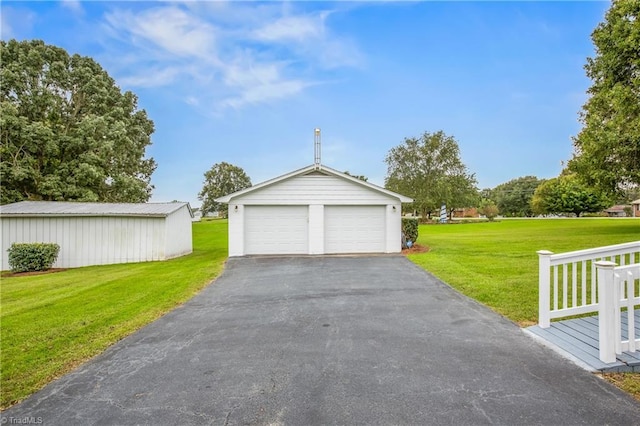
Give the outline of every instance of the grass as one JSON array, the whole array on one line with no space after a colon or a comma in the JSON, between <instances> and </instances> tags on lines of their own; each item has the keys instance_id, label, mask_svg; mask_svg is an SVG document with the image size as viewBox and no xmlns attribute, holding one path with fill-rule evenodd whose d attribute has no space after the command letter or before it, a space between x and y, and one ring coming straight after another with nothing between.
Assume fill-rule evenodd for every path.
<instances>
[{"instance_id":1,"label":"grass","mask_svg":"<svg viewBox=\"0 0 640 426\"><path fill-rule=\"evenodd\" d=\"M4 278L0 287L1 310L0 315L0 387L1 391L0 406L3 409L19 401L103 351L109 346L185 302L207 285L219 274L227 257L227 222L219 220L193 224L193 254L168 261L86 267L50 274Z\"/></svg>"},{"instance_id":2,"label":"grass","mask_svg":"<svg viewBox=\"0 0 640 426\"><path fill-rule=\"evenodd\" d=\"M557 253L640 240L640 220L630 219L586 219L555 219L507 220L495 222L442 225L420 225L418 243L430 247L430 252L408 255L411 260L464 294L481 302L500 314L523 326L537 324L538 304L538 258L536 251L544 249ZM640 374L628 374L623 376L603 375L607 379L640 400Z\"/></svg>"},{"instance_id":3,"label":"grass","mask_svg":"<svg viewBox=\"0 0 640 426\"><path fill-rule=\"evenodd\" d=\"M429 246L430 252L410 255L411 260L463 293L487 305L497 312L523 326L536 323L538 311L538 258L536 251L546 249L556 253L634 241L640 239L640 221L631 219L533 219L529 220L505 220L497 222L473 223L450 225L420 225L418 244Z\"/></svg>"}]
</instances>

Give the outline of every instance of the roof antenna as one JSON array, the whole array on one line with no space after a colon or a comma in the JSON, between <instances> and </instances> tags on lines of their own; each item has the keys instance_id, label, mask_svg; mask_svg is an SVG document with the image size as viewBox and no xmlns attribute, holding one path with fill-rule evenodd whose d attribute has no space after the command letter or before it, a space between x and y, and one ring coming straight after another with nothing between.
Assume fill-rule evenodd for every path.
<instances>
[{"instance_id":1,"label":"roof antenna","mask_svg":"<svg viewBox=\"0 0 640 426\"><path fill-rule=\"evenodd\" d=\"M321 132L320 128L315 128L314 133L314 146L315 150L314 159L314 165L316 169L319 169L321 164Z\"/></svg>"}]
</instances>

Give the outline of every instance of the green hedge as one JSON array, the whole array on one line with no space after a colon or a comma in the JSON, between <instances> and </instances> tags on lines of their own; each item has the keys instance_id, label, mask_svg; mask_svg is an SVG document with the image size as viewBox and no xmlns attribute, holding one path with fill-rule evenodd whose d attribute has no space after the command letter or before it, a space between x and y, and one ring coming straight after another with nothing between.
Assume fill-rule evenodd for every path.
<instances>
[{"instance_id":1,"label":"green hedge","mask_svg":"<svg viewBox=\"0 0 640 426\"><path fill-rule=\"evenodd\" d=\"M402 218L402 232L407 240L413 242L414 244L418 237L418 218Z\"/></svg>"},{"instance_id":2,"label":"green hedge","mask_svg":"<svg viewBox=\"0 0 640 426\"><path fill-rule=\"evenodd\" d=\"M8 261L11 268L12 272L17 272L40 271L50 269L53 264L56 260L59 254L60 246L54 243L13 243L8 250Z\"/></svg>"}]
</instances>

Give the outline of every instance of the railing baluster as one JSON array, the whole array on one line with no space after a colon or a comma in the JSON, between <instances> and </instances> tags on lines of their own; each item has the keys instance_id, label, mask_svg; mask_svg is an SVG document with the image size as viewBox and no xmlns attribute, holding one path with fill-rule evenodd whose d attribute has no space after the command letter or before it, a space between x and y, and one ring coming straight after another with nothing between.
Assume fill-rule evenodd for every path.
<instances>
[{"instance_id":1,"label":"railing baluster","mask_svg":"<svg viewBox=\"0 0 640 426\"><path fill-rule=\"evenodd\" d=\"M571 281L572 295L571 306L578 306L577 293L577 263L573 261L572 266L572 277Z\"/></svg>"},{"instance_id":2,"label":"railing baluster","mask_svg":"<svg viewBox=\"0 0 640 426\"><path fill-rule=\"evenodd\" d=\"M623 288L620 279L619 275L615 273L615 267L613 267L614 273L613 284L612 282L613 288L614 316L614 349L616 354L622 354L622 341L621 322L622 290Z\"/></svg>"},{"instance_id":3,"label":"railing baluster","mask_svg":"<svg viewBox=\"0 0 640 426\"><path fill-rule=\"evenodd\" d=\"M554 310L558 310L558 301L559 297L558 286L558 266L554 266L554 287L553 296L554 306Z\"/></svg>"},{"instance_id":4,"label":"railing baluster","mask_svg":"<svg viewBox=\"0 0 640 426\"><path fill-rule=\"evenodd\" d=\"M564 309L568 308L567 300L568 292L568 285L567 287L568 281L567 277L568 273L568 266L566 263L562 265L563 273L562 278L563 278L562 282L563 294L563 303L562 305Z\"/></svg>"},{"instance_id":5,"label":"railing baluster","mask_svg":"<svg viewBox=\"0 0 640 426\"><path fill-rule=\"evenodd\" d=\"M628 270L626 284L627 282L627 305L628 327L628 340L629 352L636 352L635 322L635 307L634 303L635 295L635 282L633 274L630 270L629 272Z\"/></svg>"},{"instance_id":6,"label":"railing baluster","mask_svg":"<svg viewBox=\"0 0 640 426\"><path fill-rule=\"evenodd\" d=\"M587 304L587 295L586 266L586 261L581 261L582 268L581 275L581 280L582 300L582 304L583 306Z\"/></svg>"},{"instance_id":7,"label":"railing baluster","mask_svg":"<svg viewBox=\"0 0 640 426\"><path fill-rule=\"evenodd\" d=\"M590 261L591 265L591 304L595 304L598 303L599 297L598 299L597 286L596 288L597 279L596 268L594 259Z\"/></svg>"}]
</instances>

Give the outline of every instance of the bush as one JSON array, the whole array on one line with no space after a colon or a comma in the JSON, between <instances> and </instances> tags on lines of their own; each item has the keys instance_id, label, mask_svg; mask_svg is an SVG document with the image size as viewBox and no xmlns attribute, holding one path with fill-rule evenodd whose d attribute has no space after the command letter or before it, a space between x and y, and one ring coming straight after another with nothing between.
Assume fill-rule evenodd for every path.
<instances>
[{"instance_id":1,"label":"bush","mask_svg":"<svg viewBox=\"0 0 640 426\"><path fill-rule=\"evenodd\" d=\"M53 264L56 260L59 254L60 246L54 243L13 243L8 250L8 261L11 268L12 272L19 272L40 271L50 269Z\"/></svg>"},{"instance_id":2,"label":"bush","mask_svg":"<svg viewBox=\"0 0 640 426\"><path fill-rule=\"evenodd\" d=\"M478 211L482 214L486 216L489 221L493 221L498 214L499 213L499 209L498 208L494 202L490 200L483 200L480 207Z\"/></svg>"},{"instance_id":3,"label":"bush","mask_svg":"<svg viewBox=\"0 0 640 426\"><path fill-rule=\"evenodd\" d=\"M418 237L418 218L402 218L402 232L405 239L411 241L412 241L414 244Z\"/></svg>"}]
</instances>

